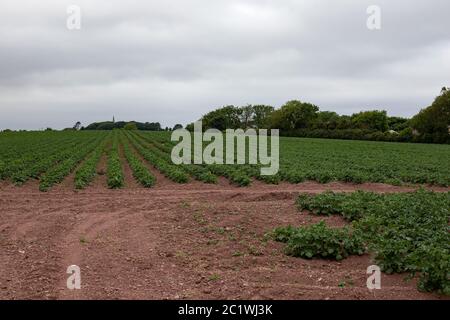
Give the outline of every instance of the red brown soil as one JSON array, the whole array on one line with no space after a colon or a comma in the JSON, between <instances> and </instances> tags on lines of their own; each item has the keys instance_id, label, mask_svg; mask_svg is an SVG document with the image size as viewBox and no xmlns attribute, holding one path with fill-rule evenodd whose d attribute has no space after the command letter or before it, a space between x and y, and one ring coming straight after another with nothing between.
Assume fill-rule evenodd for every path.
<instances>
[{"instance_id":1,"label":"red brown soil","mask_svg":"<svg viewBox=\"0 0 450 320\"><path fill-rule=\"evenodd\" d=\"M216 186L197 182L181 185L170 182L152 169L158 180L157 185L150 190L133 183L130 171L124 167L127 186L135 186L121 190L107 190L104 176L98 176L90 187L82 191L75 191L65 187L56 188L47 193L38 192L36 181L17 187L4 183L0 184L0 299L442 299L436 295L417 292L415 282L404 282L404 275L382 275L382 290L369 291L366 286L366 269L372 262L370 256L351 257L341 262L299 259L284 255L282 244L263 240L266 233L279 226L308 224L324 219L331 225L344 225L344 221L338 217L322 218L298 212L293 203L298 192L316 193L328 190L350 191L360 189L387 192L410 191L413 187L398 187L375 184L356 185L339 183L323 185L315 183L269 185L256 181L250 187L240 188L231 185L222 178ZM74 264L81 267L81 290L66 289L67 267ZM103 157L100 167L106 165ZM62 186L70 186L70 180ZM338 284L346 282L342 289Z\"/></svg>"}]
</instances>

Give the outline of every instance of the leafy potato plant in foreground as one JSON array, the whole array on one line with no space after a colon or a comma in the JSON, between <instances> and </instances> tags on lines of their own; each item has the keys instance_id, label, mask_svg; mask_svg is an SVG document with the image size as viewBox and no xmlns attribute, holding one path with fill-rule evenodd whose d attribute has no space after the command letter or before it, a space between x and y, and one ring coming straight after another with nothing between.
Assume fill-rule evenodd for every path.
<instances>
[{"instance_id":1,"label":"leafy potato plant in foreground","mask_svg":"<svg viewBox=\"0 0 450 320\"><path fill-rule=\"evenodd\" d=\"M320 256L329 258L336 250L331 245L344 249L355 241L358 250L345 250L349 254L360 254L361 244L375 254L375 261L385 273L402 273L407 272L412 276L419 273L418 286L420 290L437 292L450 295L450 231L449 227L450 211L450 193L438 193L422 190L416 192L378 195L373 193L360 191L350 194L329 192L318 195L300 195L297 201L299 210L307 210L314 214L324 215L339 214L352 223L352 233L346 228L339 230L330 230L321 224L314 226L296 228L290 227L276 229L273 234L276 240L287 243L287 254L309 258ZM328 247L334 250L328 254L323 254ZM341 255L333 257L337 259L345 256Z\"/></svg>"}]
</instances>

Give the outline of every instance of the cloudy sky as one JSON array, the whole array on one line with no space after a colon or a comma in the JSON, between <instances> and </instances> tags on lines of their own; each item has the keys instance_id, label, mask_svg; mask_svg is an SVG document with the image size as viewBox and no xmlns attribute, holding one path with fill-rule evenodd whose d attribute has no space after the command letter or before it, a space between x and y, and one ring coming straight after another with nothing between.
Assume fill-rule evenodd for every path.
<instances>
[{"instance_id":1,"label":"cloudy sky","mask_svg":"<svg viewBox=\"0 0 450 320\"><path fill-rule=\"evenodd\" d=\"M390 115L411 116L430 103L444 85L450 86L450 0L327 0L167 0L163 1L121 0L0 0L0 128L19 129L60 128L71 126L78 120L85 125L91 122L107 120L115 116L116 120L159 121L164 126L191 122L213 108L228 104L268 104L278 107L288 100L297 99L317 104L324 110L332 110L346 115L364 109L386 109ZM381 8L381 30L369 30L366 25L368 6L376 4ZM67 29L68 5L78 5L81 9L81 30Z\"/></svg>"}]
</instances>

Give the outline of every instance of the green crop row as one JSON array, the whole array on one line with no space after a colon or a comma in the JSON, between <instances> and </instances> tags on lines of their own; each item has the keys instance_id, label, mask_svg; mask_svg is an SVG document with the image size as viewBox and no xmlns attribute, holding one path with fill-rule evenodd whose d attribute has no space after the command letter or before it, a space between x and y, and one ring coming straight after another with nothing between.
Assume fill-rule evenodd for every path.
<instances>
[{"instance_id":1,"label":"green crop row","mask_svg":"<svg viewBox=\"0 0 450 320\"><path fill-rule=\"evenodd\" d=\"M185 165L178 166L187 173L194 177L197 180L202 181L206 183L217 183L217 176L215 175L207 168L203 166L190 164L185 164ZM141 134L136 134L150 145L147 147L153 150L151 151L163 159L167 162L172 162L171 153L172 147L170 144L162 142L160 139L152 139L145 135Z\"/></svg>"},{"instance_id":2,"label":"green crop row","mask_svg":"<svg viewBox=\"0 0 450 320\"><path fill-rule=\"evenodd\" d=\"M108 141L106 138L94 151L86 160L80 168L76 171L74 180L76 189L83 189L87 187L91 183L94 178L96 174L96 170L99 162L104 152L105 147Z\"/></svg>"},{"instance_id":3,"label":"green crop row","mask_svg":"<svg viewBox=\"0 0 450 320\"><path fill-rule=\"evenodd\" d=\"M152 165L160 171L164 175L171 180L178 183L185 183L189 181L188 175L180 168L168 162L155 153L153 150L149 149L141 139L135 135L127 134L127 135L135 149Z\"/></svg>"},{"instance_id":4,"label":"green crop row","mask_svg":"<svg viewBox=\"0 0 450 320\"><path fill-rule=\"evenodd\" d=\"M315 214L327 215L332 214L339 214L353 223L354 234L363 241L370 251L375 254L375 261L385 273L400 273L407 272L411 275L420 274L418 285L420 290L429 291L436 291L450 296L450 230L449 226L450 212L450 193L437 193L421 189L415 192L390 194L377 194L359 191L354 193L337 193L329 192L318 195L300 195L296 203L301 211L305 209ZM313 257L321 254L320 246L325 245L327 241L318 237L316 251L312 251ZM279 241L283 233L279 228L277 234ZM283 230L285 234L289 232Z\"/></svg>"},{"instance_id":5,"label":"green crop row","mask_svg":"<svg viewBox=\"0 0 450 320\"><path fill-rule=\"evenodd\" d=\"M122 144L124 149L124 153L127 160L132 170L133 175L138 182L142 185L147 188L154 186L156 179L149 171L138 157L136 156L131 148L127 139L122 139Z\"/></svg>"},{"instance_id":6,"label":"green crop row","mask_svg":"<svg viewBox=\"0 0 450 320\"><path fill-rule=\"evenodd\" d=\"M231 176L235 170L229 168L236 167L240 173L269 183L277 183L282 180L292 183L299 183L309 180L324 183L335 181L355 183L376 182L394 185L411 184L431 184L443 186L450 186L450 145L433 145L363 141L334 140L320 139L280 137L280 168L278 174L273 176L261 176L259 172L260 165L228 165L219 171ZM170 133L158 132L140 132L139 135L145 137L168 155L175 143L170 141ZM209 166L205 165L211 172L217 175L219 170L214 171Z\"/></svg>"},{"instance_id":7,"label":"green crop row","mask_svg":"<svg viewBox=\"0 0 450 320\"><path fill-rule=\"evenodd\" d=\"M223 176L230 180L233 183L238 185L239 186L247 186L251 184L251 178L247 173L240 169L232 165L219 165L215 164L213 165L209 165L207 166L210 171L216 175Z\"/></svg>"},{"instance_id":8,"label":"green crop row","mask_svg":"<svg viewBox=\"0 0 450 320\"><path fill-rule=\"evenodd\" d=\"M121 188L124 186L124 177L120 158L119 154L118 133L114 131L114 134L112 146L109 151L107 165L107 183L108 187L112 189Z\"/></svg>"},{"instance_id":9,"label":"green crop row","mask_svg":"<svg viewBox=\"0 0 450 320\"><path fill-rule=\"evenodd\" d=\"M9 176L14 183L19 185L31 178L38 178L40 174L46 171L59 162L68 159L78 147L80 142L75 139L68 140L64 140L54 144L41 148L33 149L21 157L10 162L6 176ZM91 138L90 141L91 141L96 138Z\"/></svg>"},{"instance_id":10,"label":"green crop row","mask_svg":"<svg viewBox=\"0 0 450 320\"><path fill-rule=\"evenodd\" d=\"M60 162L49 170L41 177L39 187L39 191L48 191L53 185L61 182L76 166L79 163L91 152L100 144L104 137L99 136L96 140L82 147L80 147L72 153L70 157L67 158Z\"/></svg>"}]
</instances>

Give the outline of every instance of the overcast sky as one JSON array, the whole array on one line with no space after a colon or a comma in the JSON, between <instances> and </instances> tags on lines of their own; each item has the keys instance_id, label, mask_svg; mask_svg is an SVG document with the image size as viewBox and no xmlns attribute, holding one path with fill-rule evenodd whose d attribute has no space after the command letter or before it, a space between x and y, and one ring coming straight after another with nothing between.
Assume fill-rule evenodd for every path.
<instances>
[{"instance_id":1,"label":"overcast sky","mask_svg":"<svg viewBox=\"0 0 450 320\"><path fill-rule=\"evenodd\" d=\"M76 0L0 0L0 128L18 129L61 128L71 126L79 120L86 126L89 122L108 120L115 116L116 120L159 121L164 126L192 122L211 109L224 105L269 104L278 107L288 100L297 99L317 104L322 109L347 114L367 109L386 109L390 115L411 116L430 104L442 86L450 84L450 1L446 0L327 0L166 0L162 1ZM81 30L67 30L67 6L73 4L81 7ZM369 30L366 25L368 5L381 6L381 30Z\"/></svg>"}]
</instances>

